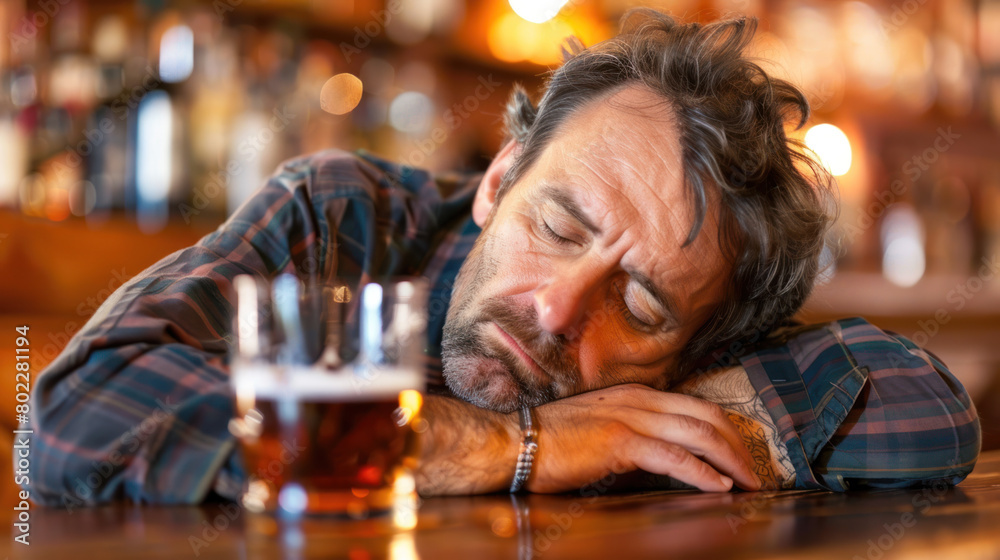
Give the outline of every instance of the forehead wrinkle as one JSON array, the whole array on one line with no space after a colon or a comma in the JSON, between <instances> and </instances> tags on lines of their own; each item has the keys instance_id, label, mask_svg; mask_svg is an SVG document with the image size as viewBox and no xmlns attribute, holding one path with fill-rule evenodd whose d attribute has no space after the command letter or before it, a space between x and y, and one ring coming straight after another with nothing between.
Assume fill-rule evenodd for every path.
<instances>
[{"instance_id":1,"label":"forehead wrinkle","mask_svg":"<svg viewBox=\"0 0 1000 560\"><path fill-rule=\"evenodd\" d=\"M662 122L659 114L649 115L648 107L662 105L666 100L656 99L650 104L643 99L620 103L618 98L623 92L608 99L605 103L620 110L628 110L640 118L641 127L652 129L649 134L635 133L623 134L620 121L607 112L594 111L594 106L584 117L589 124L598 119L600 127L587 127L592 131L597 128L603 141L588 143L579 155L574 154L574 158L603 182L631 202L633 198L628 191L636 189L638 184L644 186L648 194L657 201L664 211L653 215L669 215L675 218L688 219L693 218L694 208L689 208L683 190L683 174L677 171L683 169L679 151L679 136L672 119L664 124L669 128L651 126L651 122ZM655 163L641 169L627 158L619 157L622 152L655 154ZM589 155L594 161L608 163L607 177L586 160ZM652 177L659 177L658 185L653 185ZM690 215L678 216L678 211ZM668 141L654 142L654 138ZM640 217L643 212L636 212Z\"/></svg>"},{"instance_id":2,"label":"forehead wrinkle","mask_svg":"<svg viewBox=\"0 0 1000 560\"><path fill-rule=\"evenodd\" d=\"M655 155L653 170L648 168L640 169L629 160L618 160L623 186L630 186L633 190L642 184L652 199L656 200L660 211L643 213L634 208L640 216L654 217L655 221L649 225L655 233L664 233L664 236L644 236L654 241L661 252L675 250L684 254L680 249L687 237L687 231L681 231L680 224L693 223L695 209L684 188L683 175L683 163L680 151L680 138L669 102L653 93L642 89L634 91L629 102L618 102L617 96L607 102L628 111L640 117L639 125L648 130L649 134L623 134L621 126L609 121L610 115L605 114L602 129L605 136L610 136L640 153L644 151ZM619 193L632 202L625 188L618 188ZM660 178L655 186L651 180L654 176ZM650 111L664 106L666 111Z\"/></svg>"},{"instance_id":3,"label":"forehead wrinkle","mask_svg":"<svg viewBox=\"0 0 1000 560\"><path fill-rule=\"evenodd\" d=\"M614 192L619 193L624 201L628 202L632 211L626 216L621 216L623 223L627 224L634 220L638 212L629 197L625 196L620 187L607 178L608 173L603 173L597 167L602 165L600 158L587 159L575 154L570 157L591 173L592 177L604 185L608 194ZM612 213L615 208L616 204L606 196L602 196L600 191L596 192L590 191L598 200L597 207L601 209L601 222L608 222L608 215ZM579 177L581 183L586 184L593 181L586 181L579 170L566 170L566 174L571 177ZM601 227L607 232L609 228ZM616 234L616 238L621 236Z\"/></svg>"},{"instance_id":4,"label":"forehead wrinkle","mask_svg":"<svg viewBox=\"0 0 1000 560\"><path fill-rule=\"evenodd\" d=\"M639 239L647 239L654 243L655 252L668 255L670 250L679 250L687 235L672 224L680 222L687 218L688 210L683 200L679 202L664 200L663 195L668 189L658 189L646 180L647 174L640 172L634 165L616 158L595 158L596 161L614 161L619 169L625 169L632 173L614 173L619 177L619 181L609 181L595 166L579 156L574 156L582 165L609 188L608 195L599 197L606 214L611 212L611 208L618 206L626 230L631 230ZM636 204L634 196L629 196L629 191L639 187L627 188L630 177L632 184L642 184L651 199L659 206L658 211L649 212L648 207L644 213ZM652 231L647 236L637 230L636 226L640 221ZM613 192L619 194L618 200L610 201L608 196ZM672 177L676 177L669 166L665 166ZM663 217L652 223L650 217ZM654 265L661 259L640 259L653 261ZM649 272L650 277L656 277L653 270ZM621 180L622 175L627 178Z\"/></svg>"},{"instance_id":5,"label":"forehead wrinkle","mask_svg":"<svg viewBox=\"0 0 1000 560\"><path fill-rule=\"evenodd\" d=\"M611 115L589 112L581 118L586 124L599 124L592 122L598 119L600 126L584 126L591 138L596 134L603 140L565 148L561 150L582 168L563 171L568 175L579 176L584 170L592 176L591 180L607 187L605 195L599 188L596 194L605 209L602 218L613 211L624 226L616 237L625 236L636 239L648 239L653 247L641 251L665 256L684 252L681 247L687 236L673 224L683 221L691 213L679 191L676 135L671 135L667 142L653 142L652 136L663 138L663 128L657 128L654 135L621 133L621 127L608 122ZM673 259L665 258L658 259L640 256L637 262L651 264L651 270L642 270L636 266L628 266L631 270L649 278L658 278L663 281L654 283L665 287L671 283L671 270L661 275L662 263ZM628 159L619 157L623 149L627 153L654 153L654 169L642 169ZM654 212L645 207L645 212L637 206L636 198L654 199L658 208ZM659 189L649 181L651 176L663 177ZM645 196L633 196L640 186L644 188ZM693 263L686 257L688 267L681 267L687 273ZM616 201L610 199L611 193L617 193Z\"/></svg>"}]
</instances>

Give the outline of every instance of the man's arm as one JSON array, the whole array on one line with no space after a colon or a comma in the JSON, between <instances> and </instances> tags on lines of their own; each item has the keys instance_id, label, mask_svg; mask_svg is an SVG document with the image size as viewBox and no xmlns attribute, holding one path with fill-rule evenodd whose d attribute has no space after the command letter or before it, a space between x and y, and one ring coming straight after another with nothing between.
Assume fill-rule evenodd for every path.
<instances>
[{"instance_id":1,"label":"man's arm","mask_svg":"<svg viewBox=\"0 0 1000 560\"><path fill-rule=\"evenodd\" d=\"M416 475L417 488L421 495L456 495L486 493L501 491L511 482L518 453L520 437L516 414L503 414L479 408L466 402L451 397L428 395L421 413L429 428L421 434L421 458Z\"/></svg>"},{"instance_id":2,"label":"man's arm","mask_svg":"<svg viewBox=\"0 0 1000 560\"><path fill-rule=\"evenodd\" d=\"M940 361L905 338L879 329L862 319L857 318L797 328L782 336L783 343L739 356L741 365L700 373L675 389L715 402L732 413L756 459L759 475L773 470L778 487L820 488L838 491L865 488L887 488L929 484L938 480L955 485L971 472L979 452L980 427L975 407L963 387ZM763 448L766 442L771 459L769 464Z\"/></svg>"},{"instance_id":3,"label":"man's arm","mask_svg":"<svg viewBox=\"0 0 1000 560\"><path fill-rule=\"evenodd\" d=\"M535 408L539 447L526 489L546 493L576 490L610 473L623 474L639 469L674 479L706 491L728 491L734 484L745 489L759 489L760 482L751 468L752 460L735 425L721 408L710 402L685 395L664 392L630 383L572 396ZM499 414L449 397L428 397L424 414L430 426L423 436L423 451L417 476L418 490L422 495L465 494L507 490L513 477L521 437L516 414Z\"/></svg>"},{"instance_id":4,"label":"man's arm","mask_svg":"<svg viewBox=\"0 0 1000 560\"><path fill-rule=\"evenodd\" d=\"M837 338L844 353L856 369L864 373L864 380L851 407L838 425L829 425L830 438L819 448L810 464L814 481L834 489L891 488L939 483L957 484L971 472L979 455L981 443L981 427L975 407L967 391L941 361L903 336L884 331L859 318L831 322L826 329ZM799 361L809 386L832 381L798 351Z\"/></svg>"}]
</instances>

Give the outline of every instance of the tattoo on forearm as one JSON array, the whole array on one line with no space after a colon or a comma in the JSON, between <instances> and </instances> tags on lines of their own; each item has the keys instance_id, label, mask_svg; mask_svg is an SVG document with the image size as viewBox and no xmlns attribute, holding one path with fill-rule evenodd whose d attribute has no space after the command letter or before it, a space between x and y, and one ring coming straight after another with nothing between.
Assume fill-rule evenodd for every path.
<instances>
[{"instance_id":1,"label":"tattoo on forearm","mask_svg":"<svg viewBox=\"0 0 1000 560\"><path fill-rule=\"evenodd\" d=\"M754 462L752 468L757 476L761 479L764 489L774 489L778 486L777 481L778 477L775 471L771 454L764 428L754 421L735 412L727 412L730 419L736 426Z\"/></svg>"},{"instance_id":2,"label":"tattoo on forearm","mask_svg":"<svg viewBox=\"0 0 1000 560\"><path fill-rule=\"evenodd\" d=\"M687 379L673 389L678 392L704 399L717 404L725 410L739 431L756 464L753 468L768 488L787 488L794 485L795 472L786 448L770 415L742 367L738 367L722 368Z\"/></svg>"}]
</instances>

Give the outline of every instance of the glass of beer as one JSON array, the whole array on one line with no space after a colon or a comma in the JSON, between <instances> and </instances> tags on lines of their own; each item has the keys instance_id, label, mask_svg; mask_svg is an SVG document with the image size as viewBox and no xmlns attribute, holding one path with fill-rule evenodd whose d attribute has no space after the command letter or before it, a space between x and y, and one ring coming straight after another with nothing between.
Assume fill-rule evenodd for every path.
<instances>
[{"instance_id":1,"label":"glass of beer","mask_svg":"<svg viewBox=\"0 0 1000 560\"><path fill-rule=\"evenodd\" d=\"M237 413L229 428L239 441L247 477L242 503L248 510L290 516L321 514L358 519L390 512L401 526L415 522L416 495L412 473L417 455L417 432L422 430L420 415L424 389L423 350L426 338L426 283L419 279L401 279L352 286L341 281L304 285L292 275L282 275L269 282L248 275L235 278L236 306L234 315L231 375Z\"/></svg>"}]
</instances>

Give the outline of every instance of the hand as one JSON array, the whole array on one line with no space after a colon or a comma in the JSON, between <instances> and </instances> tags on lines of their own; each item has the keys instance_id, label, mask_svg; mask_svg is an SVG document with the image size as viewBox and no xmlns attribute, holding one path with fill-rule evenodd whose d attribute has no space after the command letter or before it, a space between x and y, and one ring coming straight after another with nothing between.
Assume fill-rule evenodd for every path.
<instances>
[{"instance_id":1,"label":"hand","mask_svg":"<svg viewBox=\"0 0 1000 560\"><path fill-rule=\"evenodd\" d=\"M685 395L660 391L638 384L615 386L558 400L536 408L539 447L527 488L534 492L559 492L577 489L612 472L622 473L639 469L667 476L706 491L728 491L734 483L747 490L759 490L761 482L750 467L754 464L737 428L722 408L711 402Z\"/></svg>"}]
</instances>

